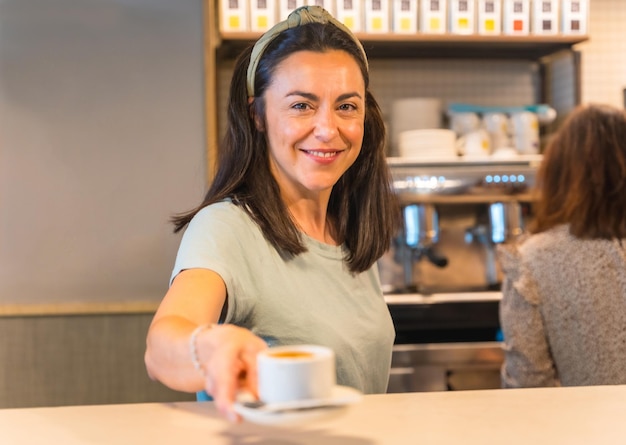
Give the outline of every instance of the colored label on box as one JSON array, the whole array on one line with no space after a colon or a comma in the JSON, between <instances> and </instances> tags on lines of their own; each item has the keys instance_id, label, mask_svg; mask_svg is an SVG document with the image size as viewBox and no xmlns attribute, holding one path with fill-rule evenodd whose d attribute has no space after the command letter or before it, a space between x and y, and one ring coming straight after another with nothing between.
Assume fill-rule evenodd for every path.
<instances>
[{"instance_id":1,"label":"colored label on box","mask_svg":"<svg viewBox=\"0 0 626 445\"><path fill-rule=\"evenodd\" d=\"M229 26L232 29L238 29L240 26L240 21L238 16L230 16L228 20Z\"/></svg>"}]
</instances>

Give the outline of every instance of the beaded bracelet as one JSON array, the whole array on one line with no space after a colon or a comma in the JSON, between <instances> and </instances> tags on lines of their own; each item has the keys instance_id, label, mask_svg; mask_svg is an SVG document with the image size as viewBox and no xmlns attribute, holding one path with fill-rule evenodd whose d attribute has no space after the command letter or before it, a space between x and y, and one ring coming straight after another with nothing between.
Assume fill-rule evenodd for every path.
<instances>
[{"instance_id":1,"label":"beaded bracelet","mask_svg":"<svg viewBox=\"0 0 626 445\"><path fill-rule=\"evenodd\" d=\"M213 328L216 325L213 323L198 325L193 331L189 339L189 345L191 360L193 364L195 369L202 371L202 366L199 359L198 355L197 346L197 337L202 331Z\"/></svg>"}]
</instances>

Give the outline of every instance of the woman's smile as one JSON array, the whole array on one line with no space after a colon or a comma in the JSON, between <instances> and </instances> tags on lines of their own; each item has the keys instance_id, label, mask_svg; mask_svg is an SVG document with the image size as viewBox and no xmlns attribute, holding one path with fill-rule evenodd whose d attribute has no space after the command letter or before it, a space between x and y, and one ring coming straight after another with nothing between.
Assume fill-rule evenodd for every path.
<instances>
[{"instance_id":1,"label":"woman's smile","mask_svg":"<svg viewBox=\"0 0 626 445\"><path fill-rule=\"evenodd\" d=\"M329 163L336 159L343 150L300 150L316 161L320 162Z\"/></svg>"}]
</instances>

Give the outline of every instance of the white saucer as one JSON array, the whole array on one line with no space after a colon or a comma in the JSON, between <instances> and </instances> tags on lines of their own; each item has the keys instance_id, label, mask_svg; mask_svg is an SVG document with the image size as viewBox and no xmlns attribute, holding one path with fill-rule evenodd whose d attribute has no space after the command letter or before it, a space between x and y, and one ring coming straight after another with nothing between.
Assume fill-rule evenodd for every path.
<instances>
[{"instance_id":1,"label":"white saucer","mask_svg":"<svg viewBox=\"0 0 626 445\"><path fill-rule=\"evenodd\" d=\"M315 399L271 404L259 407L247 407L243 403L251 401L249 394L241 394L234 406L236 412L246 420L257 424L274 425L292 425L317 420L332 418L343 413L348 405L361 401L362 393L351 387L337 385L333 388L331 397L326 399Z\"/></svg>"},{"instance_id":2,"label":"white saucer","mask_svg":"<svg viewBox=\"0 0 626 445\"><path fill-rule=\"evenodd\" d=\"M498 149L492 153L491 157L495 159L514 159L519 157L519 153L518 152L515 148L509 147L504 147Z\"/></svg>"}]
</instances>

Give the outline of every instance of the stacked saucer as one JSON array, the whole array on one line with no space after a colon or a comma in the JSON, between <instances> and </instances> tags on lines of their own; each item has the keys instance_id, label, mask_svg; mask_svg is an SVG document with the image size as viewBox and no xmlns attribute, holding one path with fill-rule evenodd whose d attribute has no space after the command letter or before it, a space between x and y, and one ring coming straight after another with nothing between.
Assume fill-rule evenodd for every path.
<instances>
[{"instance_id":1,"label":"stacked saucer","mask_svg":"<svg viewBox=\"0 0 626 445\"><path fill-rule=\"evenodd\" d=\"M458 156L456 146L456 136L453 130L446 129L418 129L401 132L399 135L399 153L401 157L430 160L435 159L456 159Z\"/></svg>"}]
</instances>

